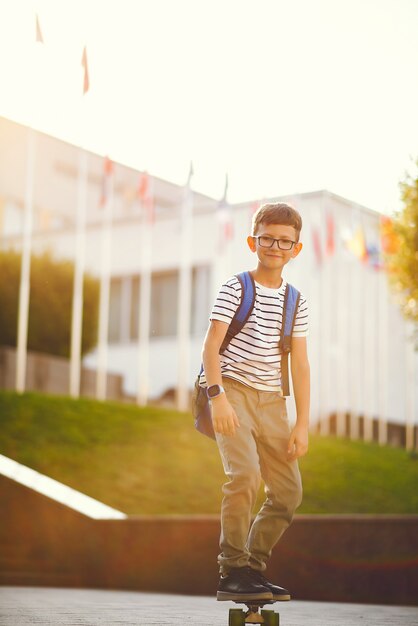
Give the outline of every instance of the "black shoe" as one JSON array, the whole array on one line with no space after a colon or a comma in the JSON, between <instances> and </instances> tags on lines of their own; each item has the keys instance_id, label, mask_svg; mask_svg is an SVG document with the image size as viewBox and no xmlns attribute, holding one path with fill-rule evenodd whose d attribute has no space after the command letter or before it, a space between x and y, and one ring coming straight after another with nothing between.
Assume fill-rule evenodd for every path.
<instances>
[{"instance_id":1,"label":"black shoe","mask_svg":"<svg viewBox=\"0 0 418 626\"><path fill-rule=\"evenodd\" d=\"M281 587L269 582L262 573L261 571L250 568L250 575L255 582L270 590L272 594L273 600L278 601L287 601L291 599L289 591Z\"/></svg>"},{"instance_id":2,"label":"black shoe","mask_svg":"<svg viewBox=\"0 0 418 626\"><path fill-rule=\"evenodd\" d=\"M217 600L239 600L243 599L250 600L264 600L268 601L273 599L273 595L270 589L256 581L252 574L250 567L242 567L240 568L232 568L227 575L221 576L217 593Z\"/></svg>"}]
</instances>

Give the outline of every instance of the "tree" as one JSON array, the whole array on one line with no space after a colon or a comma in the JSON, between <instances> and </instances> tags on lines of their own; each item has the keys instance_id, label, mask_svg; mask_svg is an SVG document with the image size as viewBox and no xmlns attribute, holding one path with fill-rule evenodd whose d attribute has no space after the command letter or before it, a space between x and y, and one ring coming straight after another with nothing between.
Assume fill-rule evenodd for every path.
<instances>
[{"instance_id":1,"label":"tree","mask_svg":"<svg viewBox=\"0 0 418 626\"><path fill-rule=\"evenodd\" d=\"M69 357L70 349L71 321L74 267L70 261L54 261L49 253L38 256L32 256L31 263L30 295L28 337L28 349L58 356ZM16 347L21 254L13 251L0 252L0 345ZM99 294L99 281L88 275L84 276L83 304L82 354L85 354L97 344L97 329Z\"/></svg>"},{"instance_id":2,"label":"tree","mask_svg":"<svg viewBox=\"0 0 418 626\"><path fill-rule=\"evenodd\" d=\"M383 223L383 245L386 255L386 260L392 286L398 294L404 316L412 321L417 325L418 321L418 159L416 165L417 170L414 175L407 173L404 180L400 184L403 208L396 212L394 218Z\"/></svg>"}]
</instances>

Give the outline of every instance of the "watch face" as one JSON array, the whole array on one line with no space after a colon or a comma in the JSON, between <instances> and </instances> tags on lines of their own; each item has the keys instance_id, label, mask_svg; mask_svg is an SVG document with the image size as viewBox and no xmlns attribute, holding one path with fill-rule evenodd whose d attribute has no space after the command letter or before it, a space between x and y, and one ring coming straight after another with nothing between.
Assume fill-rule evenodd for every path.
<instances>
[{"instance_id":1,"label":"watch face","mask_svg":"<svg viewBox=\"0 0 418 626\"><path fill-rule=\"evenodd\" d=\"M221 394L221 389L219 385L217 384L214 385L210 386L207 391L207 394L209 398L213 398Z\"/></svg>"}]
</instances>

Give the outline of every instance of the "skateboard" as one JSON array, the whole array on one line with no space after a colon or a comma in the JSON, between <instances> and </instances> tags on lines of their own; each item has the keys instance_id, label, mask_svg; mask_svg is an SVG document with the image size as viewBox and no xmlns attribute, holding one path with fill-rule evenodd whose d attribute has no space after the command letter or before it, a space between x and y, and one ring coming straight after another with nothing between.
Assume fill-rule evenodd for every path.
<instances>
[{"instance_id":1,"label":"skateboard","mask_svg":"<svg viewBox=\"0 0 418 626\"><path fill-rule=\"evenodd\" d=\"M280 626L280 618L279 614L272 610L264 610L261 608L268 604L273 604L277 600L249 600L242 599L233 601L237 604L244 604L248 610L246 611L242 609L230 609L228 626L243 626L246 624L263 624L266 626Z\"/></svg>"}]
</instances>

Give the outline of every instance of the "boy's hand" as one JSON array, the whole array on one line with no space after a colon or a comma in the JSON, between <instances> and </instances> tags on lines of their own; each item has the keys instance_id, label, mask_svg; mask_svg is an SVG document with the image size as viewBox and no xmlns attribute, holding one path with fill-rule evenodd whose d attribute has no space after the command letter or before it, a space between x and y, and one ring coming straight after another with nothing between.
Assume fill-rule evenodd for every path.
<instances>
[{"instance_id":1,"label":"boy's hand","mask_svg":"<svg viewBox=\"0 0 418 626\"><path fill-rule=\"evenodd\" d=\"M237 416L233 408L227 399L225 393L211 400L212 410L212 419L215 432L229 436L235 435L236 429L240 424Z\"/></svg>"},{"instance_id":2,"label":"boy's hand","mask_svg":"<svg viewBox=\"0 0 418 626\"><path fill-rule=\"evenodd\" d=\"M302 456L306 454L308 450L308 428L296 424L291 433L288 444L287 457L287 461L293 461Z\"/></svg>"}]
</instances>

